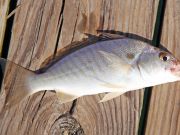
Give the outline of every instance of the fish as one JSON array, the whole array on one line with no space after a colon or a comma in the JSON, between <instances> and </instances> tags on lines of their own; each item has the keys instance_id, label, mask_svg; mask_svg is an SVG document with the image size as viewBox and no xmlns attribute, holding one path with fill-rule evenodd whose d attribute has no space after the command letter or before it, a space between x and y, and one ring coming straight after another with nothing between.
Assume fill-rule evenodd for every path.
<instances>
[{"instance_id":1,"label":"fish","mask_svg":"<svg viewBox=\"0 0 180 135\"><path fill-rule=\"evenodd\" d=\"M16 87L11 95L8 99L6 104L15 104L19 102L25 97L29 96L37 92L44 90L55 90L57 95L62 103L70 102L80 97L87 95L92 95L102 93L107 93L99 102L105 102L112 99L117 97L128 91L138 90L143 88L162 84L171 82L180 81L180 61L173 54L168 51L155 47L148 43L143 41L131 38L109 34L108 36L106 33L104 40L101 40L79 49L65 56L57 61L44 72L39 73L32 71L26 69L6 59L0 58L1 67L5 67L8 65L16 65L20 72L21 76Z\"/></svg>"}]
</instances>

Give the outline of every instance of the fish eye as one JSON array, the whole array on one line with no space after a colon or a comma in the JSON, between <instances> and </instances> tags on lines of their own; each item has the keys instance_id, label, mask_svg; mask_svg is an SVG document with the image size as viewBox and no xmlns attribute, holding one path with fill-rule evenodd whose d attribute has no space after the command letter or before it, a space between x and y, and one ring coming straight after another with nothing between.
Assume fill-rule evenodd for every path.
<instances>
[{"instance_id":1,"label":"fish eye","mask_svg":"<svg viewBox=\"0 0 180 135\"><path fill-rule=\"evenodd\" d=\"M159 58L163 61L165 62L169 60L170 58L170 56L165 52L160 52L159 54Z\"/></svg>"}]
</instances>

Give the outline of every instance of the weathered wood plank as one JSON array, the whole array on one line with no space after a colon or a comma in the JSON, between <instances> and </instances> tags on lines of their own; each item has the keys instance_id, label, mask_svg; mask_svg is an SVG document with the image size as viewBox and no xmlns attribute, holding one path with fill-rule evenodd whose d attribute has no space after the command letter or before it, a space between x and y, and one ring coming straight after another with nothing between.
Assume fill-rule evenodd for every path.
<instances>
[{"instance_id":1,"label":"weathered wood plank","mask_svg":"<svg viewBox=\"0 0 180 135\"><path fill-rule=\"evenodd\" d=\"M8 12L9 8L9 4L10 0L1 0L0 3L0 54L1 56L1 51L4 38L6 25Z\"/></svg>"},{"instance_id":2,"label":"weathered wood plank","mask_svg":"<svg viewBox=\"0 0 180 135\"><path fill-rule=\"evenodd\" d=\"M150 135L161 135L159 134L168 135L179 135L180 133L180 88L180 83L178 82L176 83L171 83L163 85L158 86L153 88L151 100L149 110L148 120L145 134ZM161 41L163 45L169 49L176 57L180 59L180 43L179 45L180 39L179 37L180 33L180 16L179 11L180 5L180 1L176 0L171 0L173 1L167 1L167 6L166 8L164 21Z\"/></svg>"},{"instance_id":3,"label":"weathered wood plank","mask_svg":"<svg viewBox=\"0 0 180 135\"><path fill-rule=\"evenodd\" d=\"M110 1L82 0L61 0L63 1L56 0L48 1L44 0L34 1L23 0L18 2L24 3L16 13L12 33L12 37L10 46L9 59L27 68L34 70L38 69L43 61L48 57L56 53L56 44L57 46L57 51L75 41L81 40L86 36L82 33L97 34L96 30L112 30L133 33L151 39L154 25L158 1L150 0L140 1L142 0L114 0ZM137 91L124 94L127 96L122 96L106 103L98 103L103 94L94 96L88 96L78 99L77 105L75 105L73 116L66 115L64 117L72 120L65 120L66 122L65 126L73 121L72 116L79 122L83 129L85 134L89 135L96 134L121 134L127 135L136 134L138 127L139 116L142 104L143 95L143 91ZM69 111L71 104L60 105L54 93L50 92L40 92L26 99L16 107L2 113L0 118L2 122L0 124L0 134L9 134L13 133L18 135L25 134L54 134L63 133L60 131L62 120L60 116L65 112ZM5 101L6 97L12 90L16 71L13 71L13 66L9 70L8 75L9 79L3 84L6 86L10 85L11 89L7 89L0 97L0 101ZM72 128L76 128L75 133L84 134L79 128L78 124ZM1 110L3 110L2 104L0 106Z\"/></svg>"},{"instance_id":4,"label":"weathered wood plank","mask_svg":"<svg viewBox=\"0 0 180 135\"><path fill-rule=\"evenodd\" d=\"M88 0L89 1L82 0L78 1L74 0L66 0L63 15L62 33L61 34L58 48L64 47L64 45L67 45L73 41L78 41L84 37L83 33L97 34L96 29L105 30L110 30L126 32L137 34L144 37L151 39L153 31L154 25L157 9L158 1L147 0L143 1L137 0L129 1L119 0L104 1ZM138 125L139 119L142 103L143 95L143 91L136 91L125 94L128 98L122 96L106 103L99 104L98 102L102 97L102 95L90 96L83 97L78 99L73 115L79 122L84 130L85 134L92 135L114 135L118 134L125 135L132 135L137 134Z\"/></svg>"},{"instance_id":5,"label":"weathered wood plank","mask_svg":"<svg viewBox=\"0 0 180 135\"><path fill-rule=\"evenodd\" d=\"M39 68L41 64L46 58L54 53L58 36L58 33L60 29L60 23L61 15L60 11L63 5L62 1L56 0L51 1L41 0L32 1L26 0L18 1L21 6L16 12L12 31L12 35L9 52L8 59L22 66L32 70L35 70ZM11 92L18 89L13 89L15 81L19 74L17 70L13 67L9 67L9 69L6 73L6 78L3 85L5 89L0 97L1 104L0 131L1 135L7 134L11 135L12 133L17 135L34 134L50 134L53 127L58 125L59 123L56 122L62 114L70 110L71 103L64 105L60 105L56 95L52 92L40 92L30 97L25 99L17 106L6 111L3 107L3 103ZM60 130L61 129L53 129L53 132Z\"/></svg>"}]
</instances>

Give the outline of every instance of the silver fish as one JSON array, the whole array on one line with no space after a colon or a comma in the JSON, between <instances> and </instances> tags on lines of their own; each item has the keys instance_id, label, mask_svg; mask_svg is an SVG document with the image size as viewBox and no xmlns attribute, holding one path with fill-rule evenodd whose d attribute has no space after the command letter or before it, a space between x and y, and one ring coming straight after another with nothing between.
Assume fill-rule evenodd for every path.
<instances>
[{"instance_id":1,"label":"silver fish","mask_svg":"<svg viewBox=\"0 0 180 135\"><path fill-rule=\"evenodd\" d=\"M62 102L63 103L71 101L79 97L86 95L91 95L100 93L109 92L105 96L100 102L106 101L116 97L128 91L140 89L142 88L180 80L180 61L174 57L171 53L152 46L148 43L133 39L124 37L125 38L116 38L111 40L101 41L80 49L66 56L57 62L43 73L39 74L25 70L24 72L30 72L23 78L26 88L20 89L25 91L18 92L11 97L10 101L14 102L22 99L22 97L35 93L42 90L56 90L57 94Z\"/></svg>"}]
</instances>

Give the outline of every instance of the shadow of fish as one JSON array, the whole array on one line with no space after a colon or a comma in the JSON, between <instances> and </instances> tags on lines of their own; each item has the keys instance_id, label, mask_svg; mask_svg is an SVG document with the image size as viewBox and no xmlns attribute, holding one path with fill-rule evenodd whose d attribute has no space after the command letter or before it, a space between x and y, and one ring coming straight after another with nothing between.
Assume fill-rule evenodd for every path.
<instances>
[{"instance_id":1,"label":"shadow of fish","mask_svg":"<svg viewBox=\"0 0 180 135\"><path fill-rule=\"evenodd\" d=\"M100 102L104 102L116 97L128 91L140 89L142 88L180 80L180 61L167 51L152 46L148 43L138 40L117 35L111 34L103 34L98 38L94 38L93 42L85 42L82 44L91 44L89 45L75 50L57 60L47 68L43 68L46 70L41 70L34 72L26 69L17 65L10 61L1 58L0 61L2 69L14 65L18 70L21 75L18 82L13 91L6 101L6 105L13 105L21 101L25 97L39 91L46 90L55 90L62 103L68 102L85 95L90 95L107 92L108 93L104 97Z\"/></svg>"}]
</instances>

